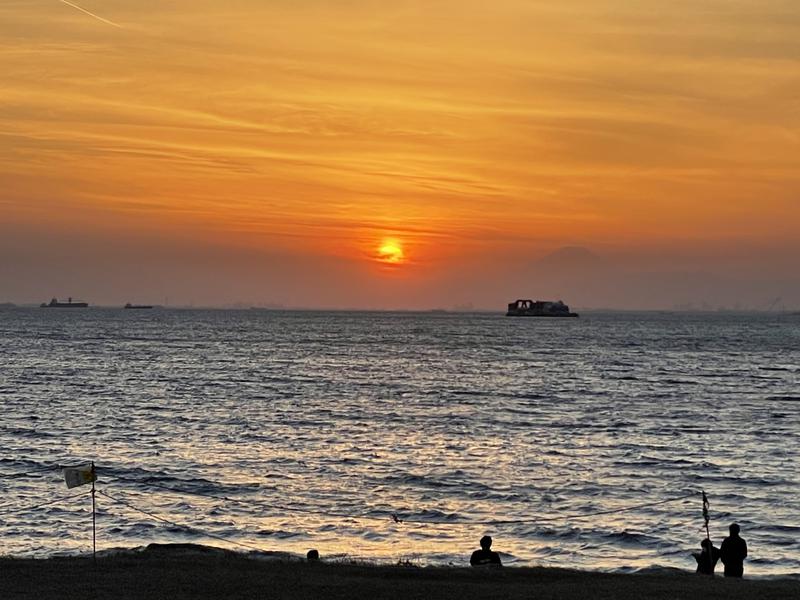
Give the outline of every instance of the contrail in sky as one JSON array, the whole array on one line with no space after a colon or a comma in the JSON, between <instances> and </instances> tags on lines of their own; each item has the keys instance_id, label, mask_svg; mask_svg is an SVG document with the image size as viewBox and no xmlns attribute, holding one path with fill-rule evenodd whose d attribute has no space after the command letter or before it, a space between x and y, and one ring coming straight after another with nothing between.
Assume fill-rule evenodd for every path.
<instances>
[{"instance_id":1,"label":"contrail in sky","mask_svg":"<svg viewBox=\"0 0 800 600\"><path fill-rule=\"evenodd\" d=\"M114 22L104 18L89 11L73 3L66 0L60 0L62 3L74 8L102 22L113 26L119 28L123 28L122 26Z\"/></svg>"}]
</instances>

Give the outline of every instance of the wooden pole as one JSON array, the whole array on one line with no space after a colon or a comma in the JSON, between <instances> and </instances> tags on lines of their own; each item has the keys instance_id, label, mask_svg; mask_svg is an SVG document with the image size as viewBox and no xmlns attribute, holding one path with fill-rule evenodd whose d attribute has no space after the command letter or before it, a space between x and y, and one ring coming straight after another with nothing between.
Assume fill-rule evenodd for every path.
<instances>
[{"instance_id":1,"label":"wooden pole","mask_svg":"<svg viewBox=\"0 0 800 600\"><path fill-rule=\"evenodd\" d=\"M93 460L91 466L92 490L91 488L92 506L92 527L93 549L93 564L91 582L91 596L92 600L96 600L98 596L97 591L97 579L98 573L96 551L96 484L95 486L96 474L95 464Z\"/></svg>"},{"instance_id":2,"label":"wooden pole","mask_svg":"<svg viewBox=\"0 0 800 600\"><path fill-rule=\"evenodd\" d=\"M96 493L95 480L96 478L94 461L92 461L91 469L92 485L91 493L92 499L92 511L93 533L93 561L96 568L96 558Z\"/></svg>"},{"instance_id":3,"label":"wooden pole","mask_svg":"<svg viewBox=\"0 0 800 600\"><path fill-rule=\"evenodd\" d=\"M713 545L710 539L709 520L710 520L709 511L709 503L705 491L702 491L703 507L703 514L705 523L705 527L707 535L708 549L709 573L713 578L714 574Z\"/></svg>"}]
</instances>

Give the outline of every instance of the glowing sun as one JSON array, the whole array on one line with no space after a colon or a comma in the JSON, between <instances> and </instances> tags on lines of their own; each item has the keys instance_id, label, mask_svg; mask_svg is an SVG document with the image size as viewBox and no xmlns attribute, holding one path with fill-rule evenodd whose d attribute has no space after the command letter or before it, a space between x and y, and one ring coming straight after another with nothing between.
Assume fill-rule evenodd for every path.
<instances>
[{"instance_id":1,"label":"glowing sun","mask_svg":"<svg viewBox=\"0 0 800 600\"><path fill-rule=\"evenodd\" d=\"M395 240L384 240L379 247L377 251L377 260L389 264L399 264L404 262L405 256L401 244Z\"/></svg>"}]
</instances>

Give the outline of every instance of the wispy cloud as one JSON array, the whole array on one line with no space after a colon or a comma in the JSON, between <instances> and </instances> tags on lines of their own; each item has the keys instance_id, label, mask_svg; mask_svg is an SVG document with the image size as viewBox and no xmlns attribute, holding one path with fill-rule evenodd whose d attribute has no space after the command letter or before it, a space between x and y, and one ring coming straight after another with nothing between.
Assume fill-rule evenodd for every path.
<instances>
[{"instance_id":1,"label":"wispy cloud","mask_svg":"<svg viewBox=\"0 0 800 600\"><path fill-rule=\"evenodd\" d=\"M69 6L86 14L99 21L118 28L123 28L123 26L110 20L93 13L88 10L66 0L59 0L64 4Z\"/></svg>"}]
</instances>

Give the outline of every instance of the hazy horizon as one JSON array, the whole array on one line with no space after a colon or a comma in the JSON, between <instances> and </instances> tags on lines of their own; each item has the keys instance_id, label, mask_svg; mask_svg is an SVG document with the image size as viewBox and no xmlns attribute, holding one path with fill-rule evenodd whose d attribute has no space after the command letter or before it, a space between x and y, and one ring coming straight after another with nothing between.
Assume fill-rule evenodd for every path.
<instances>
[{"instance_id":1,"label":"hazy horizon","mask_svg":"<svg viewBox=\"0 0 800 600\"><path fill-rule=\"evenodd\" d=\"M237 295L238 283L251 281L246 270L258 268L263 275L272 264L284 265L286 280L291 281L289 271L303 272L310 269L286 259L257 266L241 258L237 262L242 270L228 273L226 285L213 287L204 277L204 267L215 264L211 257L202 258L193 271L175 269L172 265L162 266L162 272L154 272L152 263L148 274L132 278L124 268L114 269L114 278L107 278L101 288L92 282L93 273L63 265L55 285L44 282L35 283L26 295L0 295L0 301L24 305L39 304L53 297L86 301L95 306L120 306L126 303L162 305L177 308L265 308L311 310L397 310L504 311L506 304L518 298L561 299L582 310L735 310L768 312L800 309L799 283L791 278L771 281L768 274L751 271L748 275L755 281L759 276L764 285L755 287L736 279L736 272L726 271L716 274L701 270L647 271L636 261L626 263L603 257L583 247L564 247L519 267L520 279L531 283L516 285L486 271L488 289L477 293L451 275L451 291L443 295L416 288L398 291L399 297L393 301L384 287L372 288L366 299L348 304L344 294L340 303L325 303L325 286L335 287L331 281L297 282L284 290L272 289L270 295ZM354 268L348 273L345 265L338 265L340 278L351 275L355 283L368 289L369 279L355 280ZM169 272L186 274L186 278L177 283L166 278ZM71 279L77 271L84 273L83 286ZM151 287L135 289L143 280L152 282ZM297 295L297 288L307 286L306 295ZM378 293L381 299L379 304L368 304ZM328 269L329 274L337 272L333 263ZM262 280L258 279L251 287L256 290ZM397 284L404 284L404 279L396 277ZM43 291L34 296L34 288ZM86 292L94 286L96 293ZM132 269L132 261L124 266Z\"/></svg>"}]
</instances>

